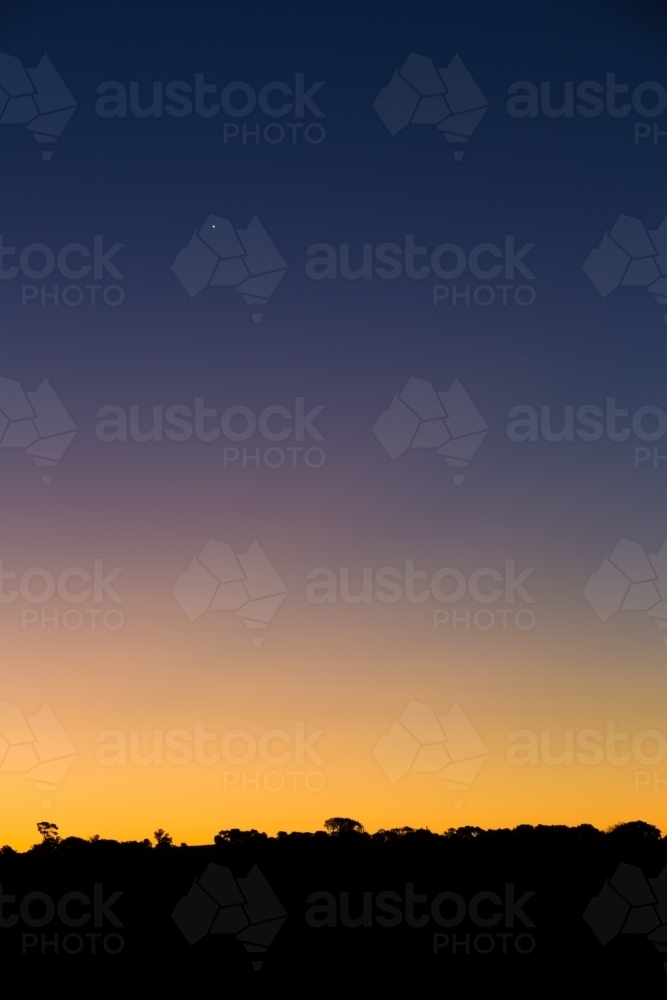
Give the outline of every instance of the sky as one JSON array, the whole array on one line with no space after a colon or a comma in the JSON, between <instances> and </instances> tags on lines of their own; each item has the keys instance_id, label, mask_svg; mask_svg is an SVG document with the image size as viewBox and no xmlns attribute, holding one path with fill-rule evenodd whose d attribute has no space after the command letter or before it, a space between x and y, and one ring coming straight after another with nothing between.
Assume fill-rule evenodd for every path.
<instances>
[{"instance_id":1,"label":"sky","mask_svg":"<svg viewBox=\"0 0 667 1000\"><path fill-rule=\"evenodd\" d=\"M423 3L417 8L343 2L326 8L310 5L84 2L4 5L0 67L0 358L0 621L3 669L0 690L0 841L25 849L44 818L69 835L141 839L162 826L179 842L207 843L219 829L316 830L328 816L352 816L368 828L613 823L641 818L662 827L667 791L667 631L666 539L667 399L664 388L667 300L664 170L667 147L667 71L661 46L666 14L657 3Z\"/></svg>"}]
</instances>

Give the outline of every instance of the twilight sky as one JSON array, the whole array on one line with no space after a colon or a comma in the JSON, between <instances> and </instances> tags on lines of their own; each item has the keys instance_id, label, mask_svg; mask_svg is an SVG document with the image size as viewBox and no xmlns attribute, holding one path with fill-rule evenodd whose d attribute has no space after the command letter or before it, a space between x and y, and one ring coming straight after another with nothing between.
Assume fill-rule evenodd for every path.
<instances>
[{"instance_id":1,"label":"twilight sky","mask_svg":"<svg viewBox=\"0 0 667 1000\"><path fill-rule=\"evenodd\" d=\"M317 829L328 815L353 816L368 827L475 824L661 822L667 790L667 631L667 558L657 555L667 537L666 277L667 70L662 49L666 16L654 3L430 3L390 10L383 4L226 5L73 1L4 8L0 68L0 326L0 519L2 670L0 690L0 840L23 848L46 817L67 834L142 838L161 825L179 842L207 842L219 828ZM66 420L58 400L77 428L63 453ZM31 397L46 379L54 395Z\"/></svg>"}]
</instances>

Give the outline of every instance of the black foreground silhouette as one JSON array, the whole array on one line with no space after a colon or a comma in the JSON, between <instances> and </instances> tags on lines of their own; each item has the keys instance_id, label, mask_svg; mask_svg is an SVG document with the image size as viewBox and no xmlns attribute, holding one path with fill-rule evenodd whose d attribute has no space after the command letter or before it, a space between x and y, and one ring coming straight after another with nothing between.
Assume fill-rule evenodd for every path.
<instances>
[{"instance_id":1,"label":"black foreground silhouette","mask_svg":"<svg viewBox=\"0 0 667 1000\"><path fill-rule=\"evenodd\" d=\"M0 938L5 975L18 974L25 986L84 981L101 986L138 985L209 992L215 982L261 995L279 984L326 995L335 989L414 988L477 990L507 982L530 997L577 996L589 989L615 995L625 981L636 990L667 989L667 840L656 827L640 821L620 824L603 833L592 826L529 826L492 830L466 826L440 833L407 827L367 834L359 821L337 816L325 822L325 831L266 834L254 830L222 829L209 846L174 845L167 831L157 829L152 840L121 842L100 838L61 837L56 824L38 823L41 841L22 854L7 846L0 849Z\"/></svg>"}]
</instances>

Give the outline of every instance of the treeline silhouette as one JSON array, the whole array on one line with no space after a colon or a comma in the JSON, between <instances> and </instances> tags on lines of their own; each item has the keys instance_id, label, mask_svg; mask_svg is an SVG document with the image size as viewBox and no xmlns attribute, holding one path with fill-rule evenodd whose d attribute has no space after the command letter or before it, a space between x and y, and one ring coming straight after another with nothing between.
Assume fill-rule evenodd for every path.
<instances>
[{"instance_id":1,"label":"treeline silhouette","mask_svg":"<svg viewBox=\"0 0 667 1000\"><path fill-rule=\"evenodd\" d=\"M451 827L439 834L427 828L413 828L409 826L379 830L371 835L358 820L345 817L335 817L323 821L325 829L313 832L281 831L274 837L255 829L243 830L235 828L221 830L212 838L215 846L258 845L272 840L282 844L297 841L302 845L310 841L321 844L332 838L345 838L347 844L394 844L400 842L416 848L418 844L432 843L451 844L473 841L488 848L499 847L513 843L527 849L533 843L569 846L607 846L613 851L617 849L645 848L647 844L667 843L659 828L642 821L620 822L603 831L590 824L582 824L575 827L564 825L519 825L513 828L484 829L476 826ZM158 828L150 839L121 841L96 835L86 839L75 836L61 837L57 824L41 821L36 826L41 839L24 852L17 852L9 844L0 848L0 855L7 856L22 853L81 850L92 847L154 848L161 849L174 847L173 838L163 828ZM181 842L180 847L202 846Z\"/></svg>"},{"instance_id":2,"label":"treeline silhouette","mask_svg":"<svg viewBox=\"0 0 667 1000\"><path fill-rule=\"evenodd\" d=\"M203 992L223 968L225 986L273 983L308 992L348 988L350 979L366 970L376 988L431 987L476 991L494 987L504 976L531 998L584 995L584 989L621 996L619 984L631 977L634 989L667 987L664 956L643 931L617 935L603 946L582 915L622 864L634 866L651 880L667 867L667 839L656 826L640 821L620 823L604 831L590 825L524 825L494 830L465 825L436 832L407 826L368 833L357 819L332 817L317 832L282 831L273 837L255 829L221 828L207 845L177 845L162 827L143 840L119 841L102 837L62 836L56 823L39 822L37 842L25 852L0 847L0 938L5 974L20 973L27 985L52 988L54 974L88 976L120 988L139 966L147 970L144 986ZM267 926L267 939L247 947L249 929ZM102 923L94 924L99 902Z\"/></svg>"}]
</instances>

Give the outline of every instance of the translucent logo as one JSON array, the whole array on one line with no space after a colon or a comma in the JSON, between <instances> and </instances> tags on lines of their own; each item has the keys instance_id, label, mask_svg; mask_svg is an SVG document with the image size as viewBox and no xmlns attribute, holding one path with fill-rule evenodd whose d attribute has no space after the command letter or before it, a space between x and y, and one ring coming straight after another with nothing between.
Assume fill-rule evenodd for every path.
<instances>
[{"instance_id":1,"label":"translucent logo","mask_svg":"<svg viewBox=\"0 0 667 1000\"><path fill-rule=\"evenodd\" d=\"M645 935L661 953L667 952L667 923L664 919L667 905L667 867L655 878L646 879L640 868L621 862L611 879L606 881L600 893L592 899L583 914L584 919L600 943L605 945L619 934ZM667 971L667 962L662 963Z\"/></svg>"},{"instance_id":2,"label":"translucent logo","mask_svg":"<svg viewBox=\"0 0 667 1000\"><path fill-rule=\"evenodd\" d=\"M373 428L375 434L393 461L409 448L435 450L451 468L465 469L486 436L488 427L466 391L457 378L446 392L436 392L431 382L411 376L403 389L393 400L389 408L381 413ZM459 486L463 481L463 472L454 474L454 483Z\"/></svg>"},{"instance_id":3,"label":"translucent logo","mask_svg":"<svg viewBox=\"0 0 667 1000\"><path fill-rule=\"evenodd\" d=\"M0 125L24 125L40 144L53 144L61 134L76 109L77 103L48 57L44 55L35 68L24 68L19 58L0 52ZM42 156L45 161L51 160L53 149L42 149Z\"/></svg>"},{"instance_id":4,"label":"translucent logo","mask_svg":"<svg viewBox=\"0 0 667 1000\"><path fill-rule=\"evenodd\" d=\"M645 611L655 622L659 628L667 629L667 540L657 553L647 555L640 544L622 538L609 557L605 558L599 570L590 577L583 592L595 612L603 622L620 610L632 610ZM667 637L663 641L667 646Z\"/></svg>"},{"instance_id":5,"label":"translucent logo","mask_svg":"<svg viewBox=\"0 0 667 1000\"><path fill-rule=\"evenodd\" d=\"M387 734L381 738L373 751L373 755L387 777L393 784L410 772L425 772L435 774L450 792L467 791L488 756L488 750L457 702L445 716L437 717L430 706L412 700L398 720L394 722ZM462 800L455 800L455 805L462 805Z\"/></svg>"},{"instance_id":6,"label":"translucent logo","mask_svg":"<svg viewBox=\"0 0 667 1000\"><path fill-rule=\"evenodd\" d=\"M190 621L194 621L206 611L233 611L242 618L249 629L258 630L266 628L286 596L286 587L256 540L244 554L235 555L228 543L209 539L199 556L193 559L187 571L179 576L172 590L172 594ZM254 636L252 642L255 647L262 646L262 636Z\"/></svg>"},{"instance_id":7,"label":"translucent logo","mask_svg":"<svg viewBox=\"0 0 667 1000\"><path fill-rule=\"evenodd\" d=\"M259 971L263 965L259 955L265 953L285 921L286 911L258 867L254 866L245 878L235 879L230 869L211 862L200 878L194 882L186 896L181 898L171 916L191 946L209 934L234 935L251 955L259 956L252 962L254 971Z\"/></svg>"},{"instance_id":8,"label":"translucent logo","mask_svg":"<svg viewBox=\"0 0 667 1000\"><path fill-rule=\"evenodd\" d=\"M0 448L23 448L39 467L55 468L75 435L77 428L46 378L35 391L25 393L18 382L0 376ZM52 482L52 474L44 473L42 477L43 484L48 485Z\"/></svg>"},{"instance_id":9,"label":"translucent logo","mask_svg":"<svg viewBox=\"0 0 667 1000\"><path fill-rule=\"evenodd\" d=\"M258 307L264 307L285 273L287 264L257 218L253 218L246 229L235 231L229 220L210 215L200 230L194 234L187 247L180 251L171 268L190 296L194 297L207 286L235 288L253 309L252 315L254 323L260 323L263 314Z\"/></svg>"},{"instance_id":10,"label":"translucent logo","mask_svg":"<svg viewBox=\"0 0 667 1000\"><path fill-rule=\"evenodd\" d=\"M437 69L430 58L411 53L401 68L394 73L388 86L382 88L373 106L392 136L409 124L434 125L447 139L449 143L462 145L467 142L487 109L488 103L457 54L446 68ZM464 152L463 148L454 149L454 160L461 161Z\"/></svg>"},{"instance_id":11,"label":"translucent logo","mask_svg":"<svg viewBox=\"0 0 667 1000\"><path fill-rule=\"evenodd\" d=\"M48 705L44 704L35 715L26 717L17 705L0 700L0 773L23 773L32 781L37 790L55 791L74 761L77 751ZM51 799L44 799L41 804L47 809L52 804Z\"/></svg>"},{"instance_id":12,"label":"translucent logo","mask_svg":"<svg viewBox=\"0 0 667 1000\"><path fill-rule=\"evenodd\" d=\"M582 267L600 295L605 297L620 286L644 287L654 296L657 303L662 306L667 305L667 216L656 230L646 231L640 220L622 214L611 230L605 234L597 249L592 250ZM663 315L667 323L667 311Z\"/></svg>"}]
</instances>

